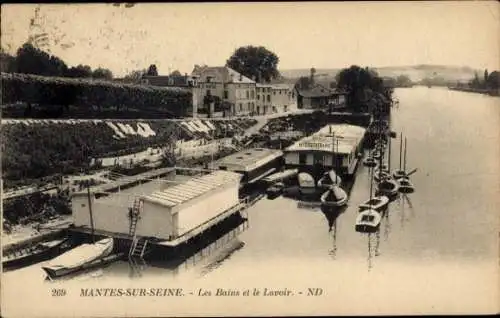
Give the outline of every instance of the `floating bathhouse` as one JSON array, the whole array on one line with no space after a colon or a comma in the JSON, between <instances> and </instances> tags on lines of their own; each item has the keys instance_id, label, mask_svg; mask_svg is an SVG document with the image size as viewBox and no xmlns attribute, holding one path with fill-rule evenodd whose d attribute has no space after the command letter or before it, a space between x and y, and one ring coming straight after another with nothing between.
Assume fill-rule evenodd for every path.
<instances>
[{"instance_id":1,"label":"floating bathhouse","mask_svg":"<svg viewBox=\"0 0 500 318\"><path fill-rule=\"evenodd\" d=\"M253 148L238 152L220 159L212 164L212 168L216 169L230 171L238 173L242 175L242 179L241 180L242 184L246 184L254 182L263 178L268 175L273 173L279 169L282 164L283 151L279 150L263 148Z\"/></svg>"},{"instance_id":2,"label":"floating bathhouse","mask_svg":"<svg viewBox=\"0 0 500 318\"><path fill-rule=\"evenodd\" d=\"M362 145L366 130L365 128L358 126L346 124L332 124L324 127L317 132L298 141L284 150L284 157L285 165L289 168L297 168L307 171L312 171L320 167L323 171L332 169L336 169L338 174L346 176L352 176L355 172L358 161L358 153L362 153Z\"/></svg>"},{"instance_id":3,"label":"floating bathhouse","mask_svg":"<svg viewBox=\"0 0 500 318\"><path fill-rule=\"evenodd\" d=\"M140 246L138 253L142 255L146 252L152 250L160 253L164 249L174 248L179 246L223 223L229 219L233 219L241 223L243 219L240 213L245 208L245 203L238 198L241 175L237 173L226 171L214 171L204 175L179 182L168 180L152 180L139 186L132 187L120 192L107 193L98 188L74 194L72 198L74 225L71 231L88 237L93 235L114 237L118 242L118 247L123 252L136 253L136 246Z\"/></svg>"}]
</instances>

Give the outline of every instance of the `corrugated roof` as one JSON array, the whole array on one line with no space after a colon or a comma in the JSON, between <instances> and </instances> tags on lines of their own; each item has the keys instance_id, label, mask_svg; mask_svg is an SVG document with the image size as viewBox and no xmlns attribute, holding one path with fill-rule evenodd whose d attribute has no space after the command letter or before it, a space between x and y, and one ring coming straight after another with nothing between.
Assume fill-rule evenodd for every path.
<instances>
[{"instance_id":1,"label":"corrugated roof","mask_svg":"<svg viewBox=\"0 0 500 318\"><path fill-rule=\"evenodd\" d=\"M184 183L158 191L152 193L152 194L141 197L143 200L163 205L167 207L173 207L193 199L203 194L213 190L224 184L235 182L240 180L241 176L240 174L227 171L215 171L207 175L192 179Z\"/></svg>"}]
</instances>

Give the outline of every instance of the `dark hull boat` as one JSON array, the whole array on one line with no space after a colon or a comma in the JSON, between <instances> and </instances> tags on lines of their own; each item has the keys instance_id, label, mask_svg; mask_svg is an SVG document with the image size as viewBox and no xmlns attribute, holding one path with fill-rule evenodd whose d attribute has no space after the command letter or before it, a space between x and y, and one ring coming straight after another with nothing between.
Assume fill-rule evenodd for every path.
<instances>
[{"instance_id":1,"label":"dark hull boat","mask_svg":"<svg viewBox=\"0 0 500 318\"><path fill-rule=\"evenodd\" d=\"M407 176L406 172L403 170L397 170L393 172L393 176L395 179L399 179L404 178Z\"/></svg>"},{"instance_id":2,"label":"dark hull boat","mask_svg":"<svg viewBox=\"0 0 500 318\"><path fill-rule=\"evenodd\" d=\"M413 185L408 178L402 178L398 180L399 186L399 192L407 194L412 193L416 190L415 189Z\"/></svg>"},{"instance_id":3,"label":"dark hull boat","mask_svg":"<svg viewBox=\"0 0 500 318\"><path fill-rule=\"evenodd\" d=\"M69 239L65 238L46 242L39 243L23 250L10 252L2 257L2 266L4 270L8 270L31 265L40 262L45 261L58 255L68 249L71 245Z\"/></svg>"},{"instance_id":4,"label":"dark hull boat","mask_svg":"<svg viewBox=\"0 0 500 318\"><path fill-rule=\"evenodd\" d=\"M381 196L376 196L359 205L359 209L360 211L367 210L373 210L378 211L382 210L386 208L389 202L389 198L387 196L383 195Z\"/></svg>"},{"instance_id":5,"label":"dark hull boat","mask_svg":"<svg viewBox=\"0 0 500 318\"><path fill-rule=\"evenodd\" d=\"M267 188L266 192L267 196L267 198L272 200L278 197L283 193L285 185L281 182L277 182L279 183L274 184Z\"/></svg>"},{"instance_id":6,"label":"dark hull boat","mask_svg":"<svg viewBox=\"0 0 500 318\"><path fill-rule=\"evenodd\" d=\"M346 205L348 200L348 196L346 192L340 187L336 185L334 185L321 196L320 200L323 207L339 207L344 206Z\"/></svg>"},{"instance_id":7,"label":"dark hull boat","mask_svg":"<svg viewBox=\"0 0 500 318\"><path fill-rule=\"evenodd\" d=\"M363 160L363 164L368 167L375 167L377 165L377 161L372 157L368 157Z\"/></svg>"},{"instance_id":8,"label":"dark hull boat","mask_svg":"<svg viewBox=\"0 0 500 318\"><path fill-rule=\"evenodd\" d=\"M387 172L382 170L376 170L374 174L374 179L376 182L380 182L386 179L391 178L391 175Z\"/></svg>"},{"instance_id":9,"label":"dark hull boat","mask_svg":"<svg viewBox=\"0 0 500 318\"><path fill-rule=\"evenodd\" d=\"M326 172L320 179L317 184L318 188L328 188L333 185L337 185L341 184L342 181L340 177L338 176L334 170L329 170L331 171Z\"/></svg>"},{"instance_id":10,"label":"dark hull boat","mask_svg":"<svg viewBox=\"0 0 500 318\"><path fill-rule=\"evenodd\" d=\"M55 278L71 274L78 271L82 270L96 262L98 262L104 259L112 253L114 244L112 238L106 238L92 244L83 244L57 257L49 262L49 264L42 266L42 268L50 278Z\"/></svg>"},{"instance_id":11,"label":"dark hull boat","mask_svg":"<svg viewBox=\"0 0 500 318\"><path fill-rule=\"evenodd\" d=\"M284 182L291 178L296 176L298 173L298 169L286 169L286 170L275 173L262 179L265 182L270 185L274 184L276 182Z\"/></svg>"},{"instance_id":12,"label":"dark hull boat","mask_svg":"<svg viewBox=\"0 0 500 318\"><path fill-rule=\"evenodd\" d=\"M366 210L362 210L357 216L356 220L355 229L358 232L367 233L371 233L376 232L379 228L381 220L381 215L377 211L370 209Z\"/></svg>"}]
</instances>

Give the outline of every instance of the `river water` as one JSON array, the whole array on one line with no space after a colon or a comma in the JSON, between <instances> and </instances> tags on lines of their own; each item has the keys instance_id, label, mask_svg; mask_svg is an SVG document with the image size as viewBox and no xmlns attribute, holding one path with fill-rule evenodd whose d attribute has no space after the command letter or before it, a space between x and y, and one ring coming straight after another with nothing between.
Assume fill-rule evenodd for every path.
<instances>
[{"instance_id":1,"label":"river water","mask_svg":"<svg viewBox=\"0 0 500 318\"><path fill-rule=\"evenodd\" d=\"M412 177L416 192L399 198L390 204L389 212L382 222L379 234L366 235L355 232L354 227L358 204L369 198L369 180L368 168L360 167L351 195L348 208L334 221L318 209L298 207L297 201L282 197L271 201L264 198L248 210L249 228L235 239L220 245L217 250L197 261L189 261L174 270L147 265L141 272L141 276L132 278L129 263L116 263L106 268L75 277L68 281L52 283L43 282L43 275L38 265L3 274L4 301L9 302L12 312L66 314L76 312L91 315L164 315L175 314L204 315L267 314L271 315L372 313L377 314L494 312L498 310L498 259L499 191L500 99L479 94L450 91L444 88L413 87L394 91L400 102L392 115L392 129L407 138L407 169L418 169ZM214 293L217 288L241 292L246 289L290 289L293 294L287 297L258 296L222 297L143 298L138 299L77 297L81 286L132 287L183 287L186 293L198 294L201 287ZM53 286L67 288L69 295L66 300L72 305L63 306L49 294ZM393 139L391 165L399 166L399 140ZM308 288L322 288L319 296L306 296ZM31 299L33 304L27 307L19 299Z\"/></svg>"}]
</instances>

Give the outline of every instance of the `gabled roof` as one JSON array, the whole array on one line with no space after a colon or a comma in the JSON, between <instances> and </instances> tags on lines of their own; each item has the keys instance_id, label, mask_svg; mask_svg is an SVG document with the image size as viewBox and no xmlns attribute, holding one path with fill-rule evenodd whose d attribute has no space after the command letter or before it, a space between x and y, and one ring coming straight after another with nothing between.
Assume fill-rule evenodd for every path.
<instances>
[{"instance_id":1,"label":"gabled roof","mask_svg":"<svg viewBox=\"0 0 500 318\"><path fill-rule=\"evenodd\" d=\"M193 69L192 75L201 76L207 72L216 72L221 74L225 83L244 83L251 84L256 82L249 78L226 66L221 66L212 67L206 66L195 66L194 71Z\"/></svg>"},{"instance_id":2,"label":"gabled roof","mask_svg":"<svg viewBox=\"0 0 500 318\"><path fill-rule=\"evenodd\" d=\"M189 82L188 82L190 78L189 76L177 75L178 76L173 75L175 76L143 76L143 79L147 80L150 85L157 86L189 86Z\"/></svg>"}]
</instances>

